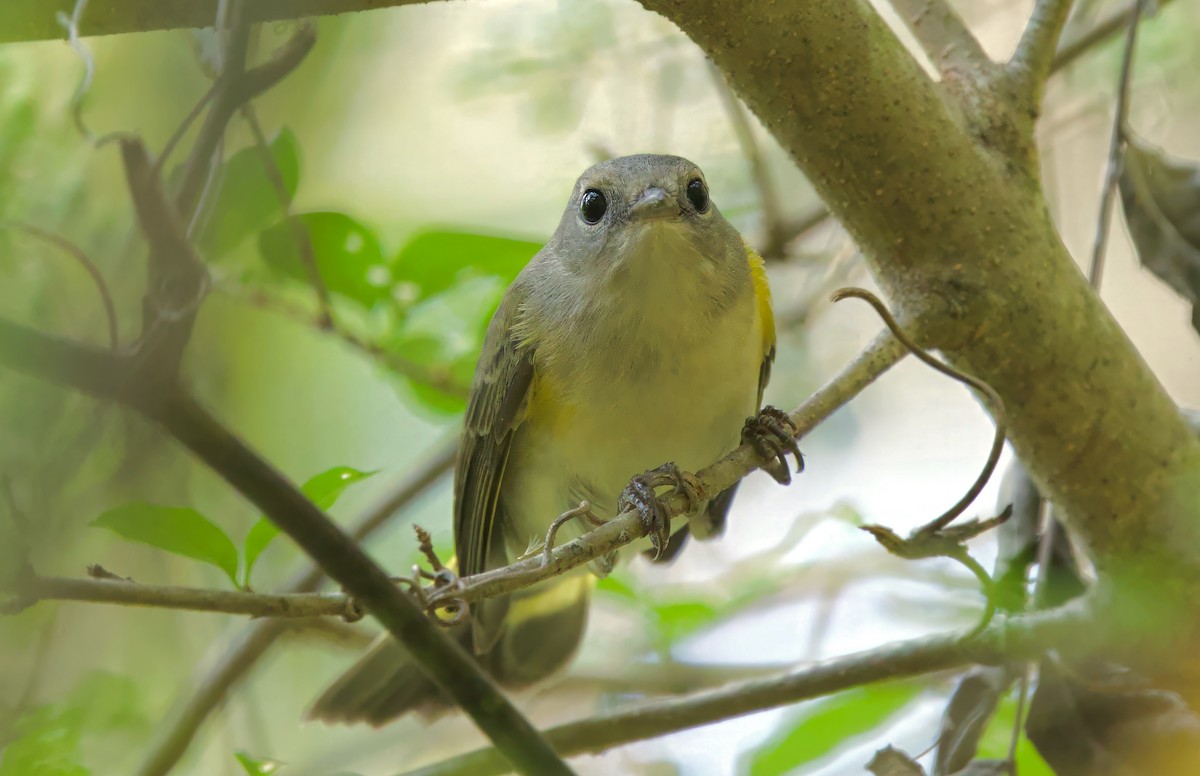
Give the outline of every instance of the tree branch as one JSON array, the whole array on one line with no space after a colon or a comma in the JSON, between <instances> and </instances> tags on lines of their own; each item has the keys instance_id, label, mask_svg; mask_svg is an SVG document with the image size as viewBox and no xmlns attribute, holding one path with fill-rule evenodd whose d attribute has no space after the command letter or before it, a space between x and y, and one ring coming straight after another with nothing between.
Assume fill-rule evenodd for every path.
<instances>
[{"instance_id":1,"label":"tree branch","mask_svg":"<svg viewBox=\"0 0 1200 776\"><path fill-rule=\"evenodd\" d=\"M346 595L338 593L279 593L271 594L231 590L215 590L176 586L150 585L115 579L81 579L57 577L36 577L21 582L15 600L0 607L0 614L14 614L40 601L53 600L80 601L246 615L254 617L295 617L337 616L349 620L360 619L361 613Z\"/></svg>"},{"instance_id":2,"label":"tree branch","mask_svg":"<svg viewBox=\"0 0 1200 776\"><path fill-rule=\"evenodd\" d=\"M264 620L251 624L242 631L221 659L198 684L198 688L164 726L138 771L138 776L165 776L184 754L201 725L286 630L287 620ZM456 456L456 446L452 445L430 455L377 504L366 510L348 531L358 541L366 540L388 521L439 482L452 470ZM315 591L325 576L320 566L310 561L309 567L297 573L284 588L285 592L298 593Z\"/></svg>"},{"instance_id":3,"label":"tree branch","mask_svg":"<svg viewBox=\"0 0 1200 776\"><path fill-rule=\"evenodd\" d=\"M1135 13L1128 25L1118 81L1106 171L1103 185L1088 277L1093 287L1099 289L1103 274L1112 208L1112 199L1115 193L1125 153L1127 130L1129 95L1133 58L1140 19L1144 10L1145 0L1135 0Z\"/></svg>"},{"instance_id":4,"label":"tree branch","mask_svg":"<svg viewBox=\"0 0 1200 776\"><path fill-rule=\"evenodd\" d=\"M1018 101L1017 109L1027 111L1030 116L1035 117L1039 114L1045 83L1051 71L1058 42L1072 5L1072 0L1038 0L1020 40L1006 68L1006 76L1013 95Z\"/></svg>"},{"instance_id":5,"label":"tree branch","mask_svg":"<svg viewBox=\"0 0 1200 776\"><path fill-rule=\"evenodd\" d=\"M1051 66L1051 73L1057 72L1098 46L1106 42L1118 32L1126 28L1138 12L1139 0L1132 0L1125 7L1112 13L1087 31L1074 36L1060 44ZM1173 0L1158 0L1157 6L1161 9Z\"/></svg>"},{"instance_id":6,"label":"tree branch","mask_svg":"<svg viewBox=\"0 0 1200 776\"><path fill-rule=\"evenodd\" d=\"M627 743L644 740L881 681L917 676L976 663L998 663L1035 657L1051 647L1072 655L1098 649L1103 643L1095 623L1081 605L1014 619L990 627L974 640L965 641L962 633L946 634L900 642L819 662L775 676L747 680L716 689L650 703L545 730L545 736L562 756L599 752ZM406 772L405 776L484 776L505 773L506 765L493 749L482 749L430 766Z\"/></svg>"},{"instance_id":7,"label":"tree branch","mask_svg":"<svg viewBox=\"0 0 1200 776\"><path fill-rule=\"evenodd\" d=\"M212 26L220 0L111 0L91 7L81 25L80 36L87 36L184 28L203 28ZM64 13L70 16L75 0L5 0L0 6L0 43L65 38L67 33L56 20L57 14ZM391 6L419 4L429 0L255 0L246 4L250 22L278 21L362 11Z\"/></svg>"},{"instance_id":8,"label":"tree branch","mask_svg":"<svg viewBox=\"0 0 1200 776\"><path fill-rule=\"evenodd\" d=\"M981 73L992 68L994 64L983 50L978 41L947 0L892 0L892 5L910 30L939 73L943 76L954 73L969 75Z\"/></svg>"},{"instance_id":9,"label":"tree branch","mask_svg":"<svg viewBox=\"0 0 1200 776\"><path fill-rule=\"evenodd\" d=\"M445 370L434 369L406 358L402 354L379 343L370 341L335 321L326 326L325 318L318 309L315 315L308 306L288 300L279 296L273 296L257 289L243 289L234 284L224 284L216 290L230 294L233 298L249 304L261 310L285 316L297 322L314 327L340 340L347 345L374 359L383 366L412 381L432 387L450 396L466 400L469 387L456 380Z\"/></svg>"},{"instance_id":10,"label":"tree branch","mask_svg":"<svg viewBox=\"0 0 1200 776\"><path fill-rule=\"evenodd\" d=\"M486 735L497 744L514 767L529 772L555 774L571 773L477 663L436 625L430 622L410 598L398 590L386 573L297 488L212 417L205 409L184 394L176 394L155 408L151 417L260 509L384 625L417 661L419 666L467 712Z\"/></svg>"},{"instance_id":11,"label":"tree branch","mask_svg":"<svg viewBox=\"0 0 1200 776\"><path fill-rule=\"evenodd\" d=\"M864 0L815 0L794 4L752 0L733 6L720 0L641 0L683 29L720 67L738 93L799 164L824 201L858 242L898 315L922 345L940 350L949 363L986 381L1014 411L1009 440L1041 490L1062 508L1075 535L1090 549L1106 586L1112 586L1111 617L1137 619L1127 645L1132 664L1165 683L1200 682L1187 659L1200 632L1200 481L1200 447L1173 402L1076 267L1054 227L1040 193L961 126L961 117ZM1060 12L1044 5L1050 25Z\"/></svg>"},{"instance_id":12,"label":"tree branch","mask_svg":"<svg viewBox=\"0 0 1200 776\"><path fill-rule=\"evenodd\" d=\"M1133 0L1126 8L1113 13L1084 33L1075 36L1060 45L1051 64L1050 75L1056 74L1086 54L1107 42L1130 23L1136 11L1137 0ZM782 230L782 236L785 243L790 241L823 223L833 215L823 204L816 204L812 209L786 224ZM1172 0L1159 0L1159 7L1167 5ZM920 0L907 0L914 3Z\"/></svg>"}]
</instances>

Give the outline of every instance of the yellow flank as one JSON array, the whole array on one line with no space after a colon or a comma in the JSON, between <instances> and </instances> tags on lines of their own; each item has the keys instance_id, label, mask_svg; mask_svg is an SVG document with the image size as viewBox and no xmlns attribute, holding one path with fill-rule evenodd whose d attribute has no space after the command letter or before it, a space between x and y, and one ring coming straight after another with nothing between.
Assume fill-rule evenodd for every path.
<instances>
[{"instance_id":1,"label":"yellow flank","mask_svg":"<svg viewBox=\"0 0 1200 776\"><path fill-rule=\"evenodd\" d=\"M514 595L511 601L507 616L510 622L516 623L566 610L578 603L581 598L589 594L596 581L596 577L591 573L561 577L551 582L545 583L531 590L522 591Z\"/></svg>"},{"instance_id":2,"label":"yellow flank","mask_svg":"<svg viewBox=\"0 0 1200 776\"><path fill-rule=\"evenodd\" d=\"M761 322L763 335L763 352L764 358L775 345L776 338L775 325L771 303L771 295L763 258L747 245L746 251L751 273L758 313Z\"/></svg>"},{"instance_id":3,"label":"yellow flank","mask_svg":"<svg viewBox=\"0 0 1200 776\"><path fill-rule=\"evenodd\" d=\"M535 419L537 424L548 433L554 434L564 431L572 422L575 409L563 400L566 393L548 377L535 371L524 416L527 419Z\"/></svg>"}]
</instances>

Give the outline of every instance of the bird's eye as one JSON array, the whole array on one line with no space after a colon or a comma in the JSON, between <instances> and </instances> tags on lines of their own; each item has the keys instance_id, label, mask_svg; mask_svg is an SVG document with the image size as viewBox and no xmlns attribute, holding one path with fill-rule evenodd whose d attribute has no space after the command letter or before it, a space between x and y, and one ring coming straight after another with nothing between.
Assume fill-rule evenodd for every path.
<instances>
[{"instance_id":1,"label":"bird's eye","mask_svg":"<svg viewBox=\"0 0 1200 776\"><path fill-rule=\"evenodd\" d=\"M580 211L584 220L590 224L594 224L600 221L604 216L607 210L608 204L605 195L600 191L596 189L587 189L581 198Z\"/></svg>"},{"instance_id":2,"label":"bird's eye","mask_svg":"<svg viewBox=\"0 0 1200 776\"><path fill-rule=\"evenodd\" d=\"M703 213L708 209L709 203L709 196L707 188L704 182L699 178L694 178L688 183L686 191L687 197L697 212Z\"/></svg>"}]
</instances>

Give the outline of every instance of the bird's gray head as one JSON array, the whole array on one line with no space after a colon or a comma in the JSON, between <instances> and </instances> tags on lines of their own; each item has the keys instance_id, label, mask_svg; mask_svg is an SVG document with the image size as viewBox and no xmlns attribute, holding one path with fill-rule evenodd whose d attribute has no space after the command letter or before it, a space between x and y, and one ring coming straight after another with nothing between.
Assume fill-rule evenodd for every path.
<instances>
[{"instance_id":1,"label":"bird's gray head","mask_svg":"<svg viewBox=\"0 0 1200 776\"><path fill-rule=\"evenodd\" d=\"M550 246L552 254L573 274L590 278L628 281L653 285L655 279L673 277L679 282L681 272L725 286L732 273L742 273L746 266L745 247L739 234L723 217L711 199L703 172L692 162L676 156L642 154L622 157L595 164L579 177Z\"/></svg>"}]
</instances>

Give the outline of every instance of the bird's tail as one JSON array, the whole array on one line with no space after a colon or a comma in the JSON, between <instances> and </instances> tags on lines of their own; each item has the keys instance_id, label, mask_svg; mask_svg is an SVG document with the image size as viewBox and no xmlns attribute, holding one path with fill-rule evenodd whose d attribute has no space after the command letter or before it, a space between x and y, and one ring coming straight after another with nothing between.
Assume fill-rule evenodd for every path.
<instances>
[{"instance_id":1,"label":"bird's tail","mask_svg":"<svg viewBox=\"0 0 1200 776\"><path fill-rule=\"evenodd\" d=\"M585 626L590 592L595 579L589 574L569 575L511 594L500 636L488 652L475 658L495 680L507 687L527 686L548 677L567 664L576 651ZM404 649L386 633L371 646L366 654L320 695L305 716L330 723L365 722L377 727L413 710L430 720L454 707L452 701L428 679ZM451 635L469 652L472 642L469 624L455 627Z\"/></svg>"}]
</instances>

